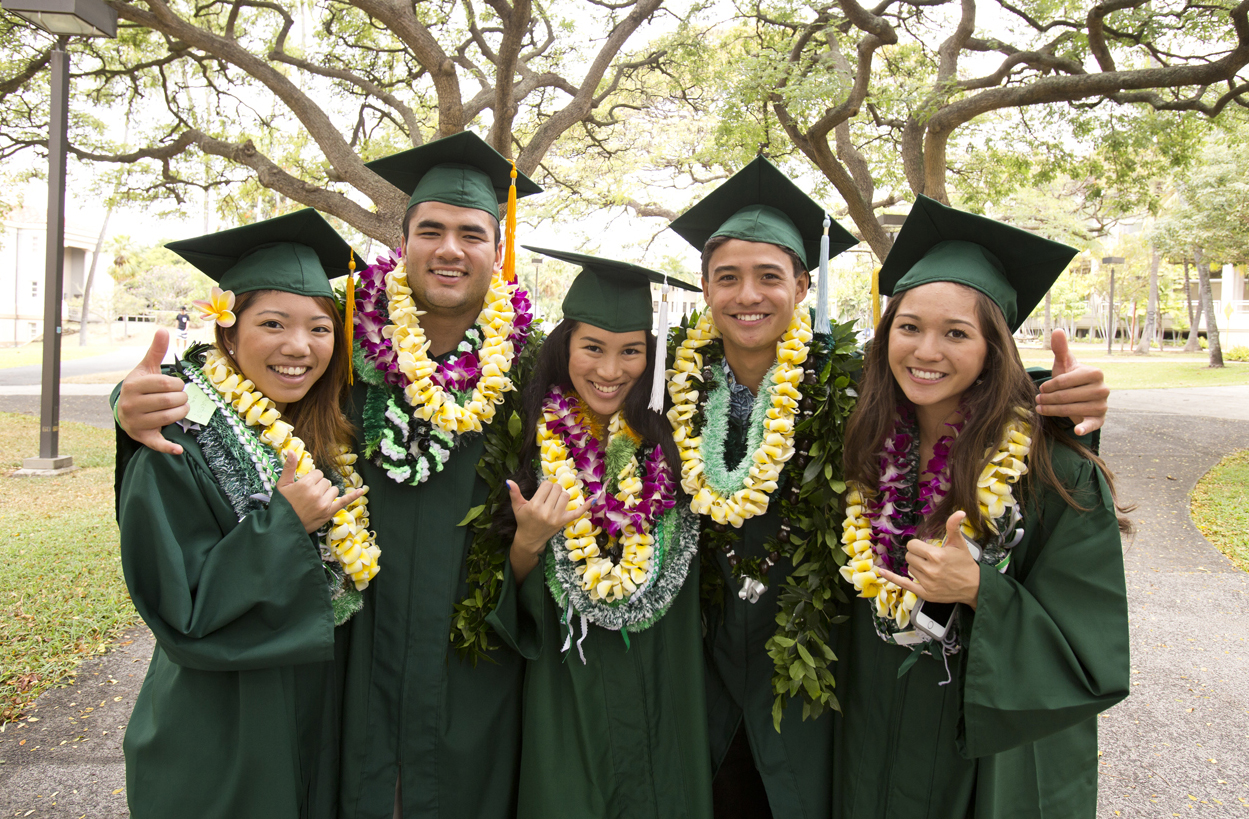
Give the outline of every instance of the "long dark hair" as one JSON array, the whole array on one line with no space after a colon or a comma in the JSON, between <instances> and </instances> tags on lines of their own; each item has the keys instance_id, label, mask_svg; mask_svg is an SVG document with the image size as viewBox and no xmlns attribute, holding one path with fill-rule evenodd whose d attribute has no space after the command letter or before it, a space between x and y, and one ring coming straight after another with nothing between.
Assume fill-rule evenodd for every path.
<instances>
[{"instance_id":1,"label":"long dark hair","mask_svg":"<svg viewBox=\"0 0 1249 819\"><path fill-rule=\"evenodd\" d=\"M931 538L943 531L946 519L956 510L966 510L968 523L981 532L985 529L977 496L977 479L1000 441L1003 430L1022 406L1034 431L1027 480L1052 489L1066 504L1080 511L1087 511L1054 474L1049 451L1056 441L1092 461L1106 479L1113 499L1115 495L1113 476L1102 460L1053 420L1035 412L1037 388L1023 364L1001 311L989 297L975 290L976 312L987 349L981 376L961 396L967 423L951 445L948 459L951 489L920 527L920 535ZM874 491L879 488L879 453L892 429L897 407L911 405L889 366L889 336L905 294L890 300L870 343L858 389L857 405L847 424L843 458L846 478ZM1130 522L1120 515L1120 530L1130 532ZM1120 512L1129 511L1115 502Z\"/></svg>"},{"instance_id":2,"label":"long dark hair","mask_svg":"<svg viewBox=\"0 0 1249 819\"><path fill-rule=\"evenodd\" d=\"M350 363L345 350L343 321L334 300L328 297L311 297L331 317L334 339L333 353L326 371L300 400L287 405L283 418L294 426L294 434L302 439L318 468L323 471L333 468L340 446L351 446L354 438L353 428L342 408L347 391L347 380ZM238 326L237 322L230 329L215 325L215 345L238 373L243 373L233 353ZM239 320L258 296L276 291L256 290L237 295L234 311Z\"/></svg>"},{"instance_id":3,"label":"long dark hair","mask_svg":"<svg viewBox=\"0 0 1249 819\"><path fill-rule=\"evenodd\" d=\"M531 498L538 485L538 478L533 466L540 455L536 440L536 426L542 415L542 406L549 391L556 386L571 390L572 386L568 367L572 334L581 322L565 318L544 340L522 395L523 419L523 441L518 468L511 478L519 487L526 498ZM679 452L672 437L671 426L665 416L648 408L654 365L656 338L651 332L646 331L647 366L641 377L632 386L622 405L624 417L631 428L647 442L659 443L674 481L679 482L680 468ZM515 521L510 504L504 502L495 521L509 543L515 532Z\"/></svg>"}]
</instances>

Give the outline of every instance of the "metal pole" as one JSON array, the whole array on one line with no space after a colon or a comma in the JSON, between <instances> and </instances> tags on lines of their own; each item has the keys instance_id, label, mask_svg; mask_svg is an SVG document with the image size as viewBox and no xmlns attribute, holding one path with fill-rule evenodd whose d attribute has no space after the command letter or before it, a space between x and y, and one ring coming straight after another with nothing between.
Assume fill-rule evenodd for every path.
<instances>
[{"instance_id":1,"label":"metal pole","mask_svg":"<svg viewBox=\"0 0 1249 819\"><path fill-rule=\"evenodd\" d=\"M40 454L37 466L28 462L23 465L47 469L65 468L72 464L71 458L58 458L59 426L63 279L64 267L64 209L67 144L67 128L69 77L69 59L64 49L69 38L61 35L51 55L51 105L48 142L49 169L48 174L47 244L46 251L40 437Z\"/></svg>"},{"instance_id":2,"label":"metal pole","mask_svg":"<svg viewBox=\"0 0 1249 819\"><path fill-rule=\"evenodd\" d=\"M1113 342L1117 328L1117 324L1114 307L1115 266L1111 265L1110 281L1108 325L1107 344L1107 354L1111 356Z\"/></svg>"}]
</instances>

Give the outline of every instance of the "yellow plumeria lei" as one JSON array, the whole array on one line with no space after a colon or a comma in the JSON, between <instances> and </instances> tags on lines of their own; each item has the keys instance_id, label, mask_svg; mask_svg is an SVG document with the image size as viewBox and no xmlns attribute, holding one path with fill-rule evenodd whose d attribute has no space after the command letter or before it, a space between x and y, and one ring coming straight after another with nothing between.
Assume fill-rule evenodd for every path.
<instances>
[{"instance_id":1,"label":"yellow plumeria lei","mask_svg":"<svg viewBox=\"0 0 1249 819\"><path fill-rule=\"evenodd\" d=\"M649 530L653 521L643 523L641 529L626 524L619 542L623 554L618 563L601 553L596 540L602 529L593 523L588 503L585 512L564 528L565 544L569 559L580 564L576 568L583 589L593 601L611 602L630 597L651 575L655 541ZM571 498L566 508L571 510L586 502L584 486L575 463L561 437L544 422L536 425L543 477L559 484ZM616 496L627 510L640 504L644 484L638 473L638 459L635 453L618 474L618 490ZM625 434L640 444L640 438L625 422L620 411L611 416L608 426L609 439Z\"/></svg>"},{"instance_id":2,"label":"yellow plumeria lei","mask_svg":"<svg viewBox=\"0 0 1249 819\"><path fill-rule=\"evenodd\" d=\"M850 558L840 570L842 577L853 586L862 598L875 601L877 617L893 620L899 629L906 629L917 601L916 595L881 577L877 572L880 557L873 551L872 529L863 487L851 482L845 497L845 517L843 525L843 550ZM1018 504L1012 488L1028 471L1026 460L1031 450L1032 430L1025 410L1017 409L1017 416L1008 423L1001 441L982 471L977 483L977 493L981 517L992 535L1000 534L998 521L1011 514ZM965 537L973 539L979 535L965 519L961 528Z\"/></svg>"},{"instance_id":3,"label":"yellow plumeria lei","mask_svg":"<svg viewBox=\"0 0 1249 819\"><path fill-rule=\"evenodd\" d=\"M281 414L272 400L264 396L251 381L238 374L219 350L213 349L206 354L203 371L209 383L248 427L259 427L258 438L276 453L279 464L284 463L288 453L297 456L296 478L305 476L316 467L301 438L293 435L293 426L281 419ZM334 466L349 491L363 487L366 493L337 512L330 521L323 539L323 545L353 581L357 590L363 590L377 573L380 551L375 542L375 534L368 530L367 487L353 466L357 456L347 447L341 447Z\"/></svg>"},{"instance_id":4,"label":"yellow plumeria lei","mask_svg":"<svg viewBox=\"0 0 1249 819\"><path fill-rule=\"evenodd\" d=\"M494 273L476 326L484 338L477 355L482 374L468 399L462 407L454 397L431 379L438 366L428 355L429 343L419 323L420 311L413 300L406 274L406 266L401 264L385 276L390 323L383 328L383 334L391 339L399 369L408 381L404 394L415 415L451 435L482 431L483 425L491 422L504 393L515 388L509 375L515 352L511 339L515 315L511 296L519 284L507 282L501 272Z\"/></svg>"},{"instance_id":5,"label":"yellow plumeria lei","mask_svg":"<svg viewBox=\"0 0 1249 819\"><path fill-rule=\"evenodd\" d=\"M802 367L808 356L808 343L812 337L809 312L797 307L786 331L777 344L777 361L766 387L770 395L761 444L748 455L751 464L741 487L726 497L708 484L701 437L693 434L691 420L698 411L699 386L690 379L699 379L704 364L701 349L720 336L710 311L706 311L677 348L673 369L668 371L668 389L674 403L668 414L682 461L682 486L692 498L690 508L696 514L709 516L717 523L740 528L746 519L762 514L768 509L770 493L775 490L782 469L794 453L794 426L801 395L797 387L805 373Z\"/></svg>"}]
</instances>

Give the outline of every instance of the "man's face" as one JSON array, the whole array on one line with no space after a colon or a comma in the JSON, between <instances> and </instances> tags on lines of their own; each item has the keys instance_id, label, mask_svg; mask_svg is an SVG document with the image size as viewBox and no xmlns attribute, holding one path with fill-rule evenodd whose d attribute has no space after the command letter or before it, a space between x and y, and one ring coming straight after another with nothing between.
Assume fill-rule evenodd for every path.
<instances>
[{"instance_id":1,"label":"man's face","mask_svg":"<svg viewBox=\"0 0 1249 819\"><path fill-rule=\"evenodd\" d=\"M731 239L715 249L710 257L707 276L702 281L704 297L722 334L726 354L772 350L789 325L795 307L806 295L808 284L807 275L796 276L791 257L778 246L768 243Z\"/></svg>"},{"instance_id":2,"label":"man's face","mask_svg":"<svg viewBox=\"0 0 1249 819\"><path fill-rule=\"evenodd\" d=\"M409 222L408 232L401 243L409 284L418 308L434 314L455 315L480 312L492 275L502 267L503 255L495 239L495 222L485 211L434 202L419 203Z\"/></svg>"}]
</instances>

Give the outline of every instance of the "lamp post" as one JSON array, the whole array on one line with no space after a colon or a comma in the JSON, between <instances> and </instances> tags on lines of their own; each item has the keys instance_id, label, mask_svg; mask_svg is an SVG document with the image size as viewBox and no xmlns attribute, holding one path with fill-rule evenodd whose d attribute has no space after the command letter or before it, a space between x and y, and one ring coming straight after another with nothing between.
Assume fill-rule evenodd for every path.
<instances>
[{"instance_id":1,"label":"lamp post","mask_svg":"<svg viewBox=\"0 0 1249 819\"><path fill-rule=\"evenodd\" d=\"M1117 319L1114 306L1115 266L1125 264L1125 257L1102 257L1102 264L1110 267L1108 314L1107 354L1111 356L1113 342L1117 329Z\"/></svg>"},{"instance_id":2,"label":"lamp post","mask_svg":"<svg viewBox=\"0 0 1249 819\"><path fill-rule=\"evenodd\" d=\"M24 459L22 472L29 473L72 469L72 457L58 455L62 324L61 310L64 264L64 217L69 77L69 60L64 48L71 36L91 36L115 37L117 13L101 0L0 0L0 7L23 18L37 27L57 37L56 44L51 54L50 111L48 143L48 195L42 383L39 457Z\"/></svg>"},{"instance_id":3,"label":"lamp post","mask_svg":"<svg viewBox=\"0 0 1249 819\"><path fill-rule=\"evenodd\" d=\"M544 260L542 256L535 254L531 258L534 270L534 287L532 304L533 312L533 320L541 320L541 313L539 305L540 293L540 273Z\"/></svg>"}]
</instances>

